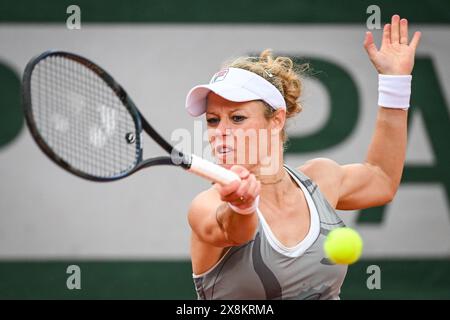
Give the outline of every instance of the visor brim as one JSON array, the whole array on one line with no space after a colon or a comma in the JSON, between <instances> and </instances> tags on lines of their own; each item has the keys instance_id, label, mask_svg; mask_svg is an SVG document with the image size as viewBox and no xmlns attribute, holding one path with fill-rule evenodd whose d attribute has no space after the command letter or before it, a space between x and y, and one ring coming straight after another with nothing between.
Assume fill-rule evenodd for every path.
<instances>
[{"instance_id":1,"label":"visor brim","mask_svg":"<svg viewBox=\"0 0 450 320\"><path fill-rule=\"evenodd\" d=\"M187 96L186 101L186 108L189 113L193 116L199 116L206 112L207 102L207 97L210 92L213 92L218 95L227 100L235 102L243 102L263 99L251 91L241 87L229 85L224 83L217 82L212 84L204 85L200 85L196 86L190 90Z\"/></svg>"}]
</instances>

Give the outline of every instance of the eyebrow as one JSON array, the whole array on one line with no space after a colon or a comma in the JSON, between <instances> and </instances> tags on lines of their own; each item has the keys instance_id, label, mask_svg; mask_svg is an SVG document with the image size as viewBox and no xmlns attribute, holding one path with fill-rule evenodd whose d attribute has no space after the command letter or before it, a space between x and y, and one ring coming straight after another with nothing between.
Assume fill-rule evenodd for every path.
<instances>
[{"instance_id":1,"label":"eyebrow","mask_svg":"<svg viewBox=\"0 0 450 320\"><path fill-rule=\"evenodd\" d=\"M236 111L243 110L240 108L232 108L229 113L232 113ZM213 112L206 112L206 115L210 114L214 115L218 115L217 113Z\"/></svg>"}]
</instances>

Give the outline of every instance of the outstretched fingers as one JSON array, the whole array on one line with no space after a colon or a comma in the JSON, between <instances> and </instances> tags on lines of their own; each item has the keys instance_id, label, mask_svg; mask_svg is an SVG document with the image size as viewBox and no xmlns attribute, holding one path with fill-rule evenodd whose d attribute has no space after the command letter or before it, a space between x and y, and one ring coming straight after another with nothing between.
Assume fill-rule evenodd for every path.
<instances>
[{"instance_id":1,"label":"outstretched fingers","mask_svg":"<svg viewBox=\"0 0 450 320\"><path fill-rule=\"evenodd\" d=\"M374 42L373 35L371 32L366 32L366 34L364 42L364 47L366 50L369 56L370 57L374 57L378 51L378 50Z\"/></svg>"},{"instance_id":2,"label":"outstretched fingers","mask_svg":"<svg viewBox=\"0 0 450 320\"><path fill-rule=\"evenodd\" d=\"M415 32L413 37L410 43L410 47L412 47L415 51L420 41L421 36L421 32L417 31L418 32Z\"/></svg>"},{"instance_id":3,"label":"outstretched fingers","mask_svg":"<svg viewBox=\"0 0 450 320\"><path fill-rule=\"evenodd\" d=\"M408 23L407 19L401 19L400 22L400 44L408 45Z\"/></svg>"},{"instance_id":4,"label":"outstretched fingers","mask_svg":"<svg viewBox=\"0 0 450 320\"><path fill-rule=\"evenodd\" d=\"M400 19L399 15L393 15L391 21L391 44L395 45L400 43Z\"/></svg>"},{"instance_id":5,"label":"outstretched fingers","mask_svg":"<svg viewBox=\"0 0 450 320\"><path fill-rule=\"evenodd\" d=\"M391 43L391 24L385 24L383 31L382 42L382 46L390 45Z\"/></svg>"}]
</instances>

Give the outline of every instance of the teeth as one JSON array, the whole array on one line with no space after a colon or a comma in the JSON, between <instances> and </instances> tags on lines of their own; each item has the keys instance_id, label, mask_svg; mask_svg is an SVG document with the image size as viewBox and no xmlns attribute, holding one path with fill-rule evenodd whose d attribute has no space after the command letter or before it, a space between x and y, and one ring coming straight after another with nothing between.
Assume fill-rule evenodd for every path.
<instances>
[{"instance_id":1,"label":"teeth","mask_svg":"<svg viewBox=\"0 0 450 320\"><path fill-rule=\"evenodd\" d=\"M231 148L230 148L226 146L221 146L218 148L218 152L224 154L222 153L227 153L231 151Z\"/></svg>"}]
</instances>

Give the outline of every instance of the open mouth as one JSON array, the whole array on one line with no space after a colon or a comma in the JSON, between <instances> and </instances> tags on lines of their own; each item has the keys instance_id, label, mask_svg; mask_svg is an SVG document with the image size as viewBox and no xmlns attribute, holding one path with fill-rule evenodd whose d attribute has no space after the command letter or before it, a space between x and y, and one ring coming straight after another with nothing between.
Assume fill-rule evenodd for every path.
<instances>
[{"instance_id":1,"label":"open mouth","mask_svg":"<svg viewBox=\"0 0 450 320\"><path fill-rule=\"evenodd\" d=\"M215 148L215 150L216 154L221 155L225 155L230 153L234 150L229 146L225 145L220 145Z\"/></svg>"}]
</instances>

